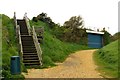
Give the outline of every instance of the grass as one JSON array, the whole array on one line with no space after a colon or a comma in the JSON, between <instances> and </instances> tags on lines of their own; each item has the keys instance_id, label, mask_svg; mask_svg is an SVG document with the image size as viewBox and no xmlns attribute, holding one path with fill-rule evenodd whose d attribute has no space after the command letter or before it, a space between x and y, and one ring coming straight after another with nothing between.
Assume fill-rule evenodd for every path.
<instances>
[{"instance_id":1,"label":"grass","mask_svg":"<svg viewBox=\"0 0 120 80\"><path fill-rule=\"evenodd\" d=\"M10 72L10 60L11 56L15 56L19 55L18 50L18 46L17 48L18 44L17 46L17 41L15 37L15 32L13 23L13 19L11 19L7 16L3 14L2 15L2 34L1 32L2 36L2 75L5 79L9 80L11 77L13 80L17 78L24 79L24 76L20 74L21 75L11 75ZM22 66L21 64L21 70L24 71L25 71L25 69L23 64L21 61Z\"/></svg>"},{"instance_id":2,"label":"grass","mask_svg":"<svg viewBox=\"0 0 120 80\"><path fill-rule=\"evenodd\" d=\"M118 40L115 41L107 45L101 49L95 52L94 56L93 56L96 63L99 67L98 68L98 72L99 70L102 74L102 76L109 77L118 77Z\"/></svg>"},{"instance_id":3,"label":"grass","mask_svg":"<svg viewBox=\"0 0 120 80\"><path fill-rule=\"evenodd\" d=\"M48 25L45 23L41 21L35 22L31 22L33 21L29 22L36 27L44 27L44 38L43 43L39 46L41 46L43 52L42 57L43 55L43 67L41 68L46 68L48 67L55 66L55 63L58 62L62 62L67 58L69 54L73 53L78 50L90 49L86 46L80 45L79 44L71 43L63 42L56 38L56 36L51 33L52 29L50 29L49 25Z\"/></svg>"}]
</instances>

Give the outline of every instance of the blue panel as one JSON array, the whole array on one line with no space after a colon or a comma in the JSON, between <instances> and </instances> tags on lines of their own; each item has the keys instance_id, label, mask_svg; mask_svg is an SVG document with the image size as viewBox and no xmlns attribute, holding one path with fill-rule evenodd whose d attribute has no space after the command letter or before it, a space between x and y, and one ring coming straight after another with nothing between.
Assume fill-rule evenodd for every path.
<instances>
[{"instance_id":1,"label":"blue panel","mask_svg":"<svg viewBox=\"0 0 120 80\"><path fill-rule=\"evenodd\" d=\"M88 36L88 46L92 48L101 48L102 46L102 35L100 34L93 34L89 33Z\"/></svg>"}]
</instances>

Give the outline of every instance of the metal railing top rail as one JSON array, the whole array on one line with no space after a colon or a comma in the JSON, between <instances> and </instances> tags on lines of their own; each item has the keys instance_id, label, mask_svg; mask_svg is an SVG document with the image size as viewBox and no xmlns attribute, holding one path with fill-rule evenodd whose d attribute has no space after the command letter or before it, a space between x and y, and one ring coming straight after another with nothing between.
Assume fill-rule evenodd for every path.
<instances>
[{"instance_id":1,"label":"metal railing top rail","mask_svg":"<svg viewBox=\"0 0 120 80\"><path fill-rule=\"evenodd\" d=\"M38 41L38 39L33 25L32 29L33 37L36 48L39 59L41 66L42 64L42 51Z\"/></svg>"}]
</instances>

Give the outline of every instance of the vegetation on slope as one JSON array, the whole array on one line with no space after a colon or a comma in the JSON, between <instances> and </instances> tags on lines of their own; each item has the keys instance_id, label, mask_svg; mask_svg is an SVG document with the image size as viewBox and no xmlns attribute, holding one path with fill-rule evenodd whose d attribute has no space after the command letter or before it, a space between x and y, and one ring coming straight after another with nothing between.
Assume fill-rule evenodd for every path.
<instances>
[{"instance_id":1,"label":"vegetation on slope","mask_svg":"<svg viewBox=\"0 0 120 80\"><path fill-rule=\"evenodd\" d=\"M60 40L56 38L56 36L52 34L52 30L54 29L50 29L49 24L47 24L41 21L36 22L32 21L30 23L36 27L44 27L44 38L43 42L40 46L42 47L43 53L43 67L48 67L56 65L53 63L58 62L63 62L69 54L74 52L78 50L88 49L88 47L86 46L81 45L74 43L69 43L61 41Z\"/></svg>"},{"instance_id":2,"label":"vegetation on slope","mask_svg":"<svg viewBox=\"0 0 120 80\"><path fill-rule=\"evenodd\" d=\"M97 65L99 66L98 69L103 75L104 76L118 77L118 41L120 40L117 40L107 45L101 49L95 52L94 57L95 60Z\"/></svg>"},{"instance_id":3,"label":"vegetation on slope","mask_svg":"<svg viewBox=\"0 0 120 80\"><path fill-rule=\"evenodd\" d=\"M84 22L81 16L72 16L69 20L64 22L63 26L60 26L59 22L58 24L54 23L50 17L48 17L46 13L42 13L40 14L36 17L33 17L32 21L33 20L35 22L41 21L49 25L48 27L52 30L51 33L56 36L56 37L62 41L66 42L70 42L84 45L87 45L87 37L86 28L84 26Z\"/></svg>"},{"instance_id":4,"label":"vegetation on slope","mask_svg":"<svg viewBox=\"0 0 120 80\"><path fill-rule=\"evenodd\" d=\"M112 41L114 41L120 39L120 32L115 33L112 37Z\"/></svg>"},{"instance_id":5,"label":"vegetation on slope","mask_svg":"<svg viewBox=\"0 0 120 80\"><path fill-rule=\"evenodd\" d=\"M2 75L5 79L9 80L11 78L19 78L23 79L24 78L23 75L11 75L10 72L10 60L11 56L17 56L18 55L18 51L17 42L15 36L15 32L13 23L13 19L11 19L7 16L3 14L2 15ZM24 66L22 65L21 67L23 72Z\"/></svg>"}]
</instances>

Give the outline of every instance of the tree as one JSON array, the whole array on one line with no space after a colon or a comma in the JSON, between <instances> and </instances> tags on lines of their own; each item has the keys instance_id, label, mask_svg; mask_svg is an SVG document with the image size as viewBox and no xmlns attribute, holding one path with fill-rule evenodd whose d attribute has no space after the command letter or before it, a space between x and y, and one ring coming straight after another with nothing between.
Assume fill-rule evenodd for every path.
<instances>
[{"instance_id":1,"label":"tree","mask_svg":"<svg viewBox=\"0 0 120 80\"><path fill-rule=\"evenodd\" d=\"M32 21L33 20L35 22L39 21L38 20L37 17L33 17Z\"/></svg>"},{"instance_id":2,"label":"tree","mask_svg":"<svg viewBox=\"0 0 120 80\"><path fill-rule=\"evenodd\" d=\"M42 12L42 13L37 16L38 17L33 17L33 19L32 20L36 22L39 20L48 24L49 24L49 27L52 28L56 25L55 24L50 17L47 16L47 14Z\"/></svg>"},{"instance_id":3,"label":"tree","mask_svg":"<svg viewBox=\"0 0 120 80\"><path fill-rule=\"evenodd\" d=\"M104 46L110 43L111 41L111 39L112 35L108 32L104 29L106 28L103 28L102 32L104 32L103 37L103 42Z\"/></svg>"},{"instance_id":4,"label":"tree","mask_svg":"<svg viewBox=\"0 0 120 80\"><path fill-rule=\"evenodd\" d=\"M76 16L74 16L70 18L69 21L66 21L63 26L66 28L68 28L72 30L76 29L77 28L83 28L84 26L84 22L82 18L83 17L77 16L79 17Z\"/></svg>"},{"instance_id":5,"label":"tree","mask_svg":"<svg viewBox=\"0 0 120 80\"><path fill-rule=\"evenodd\" d=\"M63 28L64 26L64 31L63 38L61 38L65 41L74 42L83 44L87 44L87 36L86 29L84 29L84 22L82 18L83 17L78 16L74 16L72 17L67 21L64 23Z\"/></svg>"}]
</instances>

